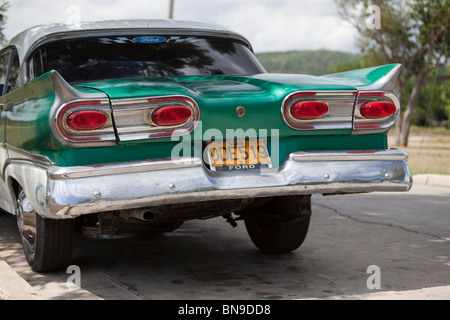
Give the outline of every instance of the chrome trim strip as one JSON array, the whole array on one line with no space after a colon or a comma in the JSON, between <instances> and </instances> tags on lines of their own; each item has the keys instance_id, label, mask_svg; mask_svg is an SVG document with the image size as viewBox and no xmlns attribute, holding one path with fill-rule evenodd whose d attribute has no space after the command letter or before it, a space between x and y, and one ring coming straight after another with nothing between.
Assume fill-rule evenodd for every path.
<instances>
[{"instance_id":1,"label":"chrome trim strip","mask_svg":"<svg viewBox=\"0 0 450 320\"><path fill-rule=\"evenodd\" d=\"M146 172L184 168L197 167L202 167L202 162L198 159L185 159L181 158L179 159L164 159L148 161L131 162L123 163L113 163L105 165L95 166L82 166L63 168L65 167L52 167L47 170L48 176L52 180L69 179L84 178L109 175L118 175L122 174Z\"/></svg>"},{"instance_id":2,"label":"chrome trim strip","mask_svg":"<svg viewBox=\"0 0 450 320\"><path fill-rule=\"evenodd\" d=\"M291 154L290 157L294 160L298 162L323 161L406 161L408 158L408 154L400 150L394 149L378 151L363 151L333 152L321 151L310 153L312 152L296 152Z\"/></svg>"},{"instance_id":3,"label":"chrome trim strip","mask_svg":"<svg viewBox=\"0 0 450 320\"><path fill-rule=\"evenodd\" d=\"M20 160L24 161L28 161L32 163L36 163L42 166L43 167L49 167L53 165L54 164L48 157L40 155L34 154L6 143L5 145L4 143L5 148L10 152L9 159L7 160L12 161Z\"/></svg>"}]
</instances>

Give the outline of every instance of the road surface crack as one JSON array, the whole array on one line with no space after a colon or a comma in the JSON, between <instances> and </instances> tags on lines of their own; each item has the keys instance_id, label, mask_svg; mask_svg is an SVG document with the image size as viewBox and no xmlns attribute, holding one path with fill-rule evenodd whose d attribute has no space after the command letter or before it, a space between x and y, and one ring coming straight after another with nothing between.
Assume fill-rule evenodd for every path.
<instances>
[{"instance_id":1,"label":"road surface crack","mask_svg":"<svg viewBox=\"0 0 450 320\"><path fill-rule=\"evenodd\" d=\"M323 204L315 203L313 204L322 207L331 211L342 217L361 223L371 224L376 225L386 226L400 229L408 232L412 232L418 234L435 238L443 241L447 242L450 240L447 238L443 237L433 234L424 232L417 230L412 229L399 225L397 225L389 223L370 221L363 219L357 218L353 216L349 215L347 215L332 207Z\"/></svg>"}]
</instances>

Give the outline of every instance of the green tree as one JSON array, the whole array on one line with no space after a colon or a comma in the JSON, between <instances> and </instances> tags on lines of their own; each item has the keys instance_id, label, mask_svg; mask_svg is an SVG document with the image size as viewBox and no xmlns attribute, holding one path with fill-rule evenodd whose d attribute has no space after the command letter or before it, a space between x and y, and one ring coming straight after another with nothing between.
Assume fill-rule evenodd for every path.
<instances>
[{"instance_id":1,"label":"green tree","mask_svg":"<svg viewBox=\"0 0 450 320\"><path fill-rule=\"evenodd\" d=\"M6 12L9 6L9 2L5 2L0 5L0 44L2 45L6 42L6 38L3 32L4 30L4 26L6 22Z\"/></svg>"},{"instance_id":2,"label":"green tree","mask_svg":"<svg viewBox=\"0 0 450 320\"><path fill-rule=\"evenodd\" d=\"M301 51L257 53L258 59L269 73L289 73L298 74L321 75L334 72L334 66L340 64L348 63L359 58L359 56L349 53L325 50L305 50Z\"/></svg>"},{"instance_id":3,"label":"green tree","mask_svg":"<svg viewBox=\"0 0 450 320\"><path fill-rule=\"evenodd\" d=\"M426 127L431 126L445 126L448 122L449 114L447 109L447 105L450 101L449 98L450 94L448 86L438 83L433 83L423 87L417 101L417 105L412 116L412 124Z\"/></svg>"},{"instance_id":4,"label":"green tree","mask_svg":"<svg viewBox=\"0 0 450 320\"><path fill-rule=\"evenodd\" d=\"M396 126L397 130L397 143L407 147L412 114L422 87L434 82L450 79L450 75L439 75L438 70L441 64L448 64L450 57L449 53L450 35L450 0L401 0L381 1L359 0L335 0L340 16L350 22L358 30L357 44L364 58L364 64L380 64L401 63L404 68L399 78L397 92L401 101L405 102L406 106L401 114ZM380 19L379 25L370 19ZM411 83L412 87L408 88Z\"/></svg>"}]
</instances>

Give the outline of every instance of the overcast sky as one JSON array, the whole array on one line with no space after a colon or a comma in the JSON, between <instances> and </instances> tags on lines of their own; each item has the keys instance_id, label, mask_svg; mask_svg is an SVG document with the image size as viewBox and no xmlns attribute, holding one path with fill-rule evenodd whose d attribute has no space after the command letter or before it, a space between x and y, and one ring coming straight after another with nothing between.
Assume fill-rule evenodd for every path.
<instances>
[{"instance_id":1,"label":"overcast sky","mask_svg":"<svg viewBox=\"0 0 450 320\"><path fill-rule=\"evenodd\" d=\"M283 51L291 50L324 49L352 52L357 52L354 42L355 32L353 28L338 17L333 0L175 0L174 19L207 22L222 25L240 33L249 39L256 52ZM82 21L92 21L116 19L164 19L168 17L169 0L17 0L9 0L10 6L7 12L7 20L4 31L8 39L25 29L36 25L50 23L64 23L78 18Z\"/></svg>"}]
</instances>

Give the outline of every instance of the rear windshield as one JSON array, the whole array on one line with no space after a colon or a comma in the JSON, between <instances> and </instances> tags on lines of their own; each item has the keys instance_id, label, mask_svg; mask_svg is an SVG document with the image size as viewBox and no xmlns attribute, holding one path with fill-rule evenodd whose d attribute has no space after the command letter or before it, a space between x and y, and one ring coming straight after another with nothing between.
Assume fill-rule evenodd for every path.
<instances>
[{"instance_id":1,"label":"rear windshield","mask_svg":"<svg viewBox=\"0 0 450 320\"><path fill-rule=\"evenodd\" d=\"M226 38L189 36L149 36L135 35L132 36L103 37L61 40L46 44L36 50L30 58L30 78L33 79L49 71L54 70L58 71L70 83L118 78L219 75L235 75L254 74L265 72L249 48L239 41Z\"/></svg>"}]
</instances>

